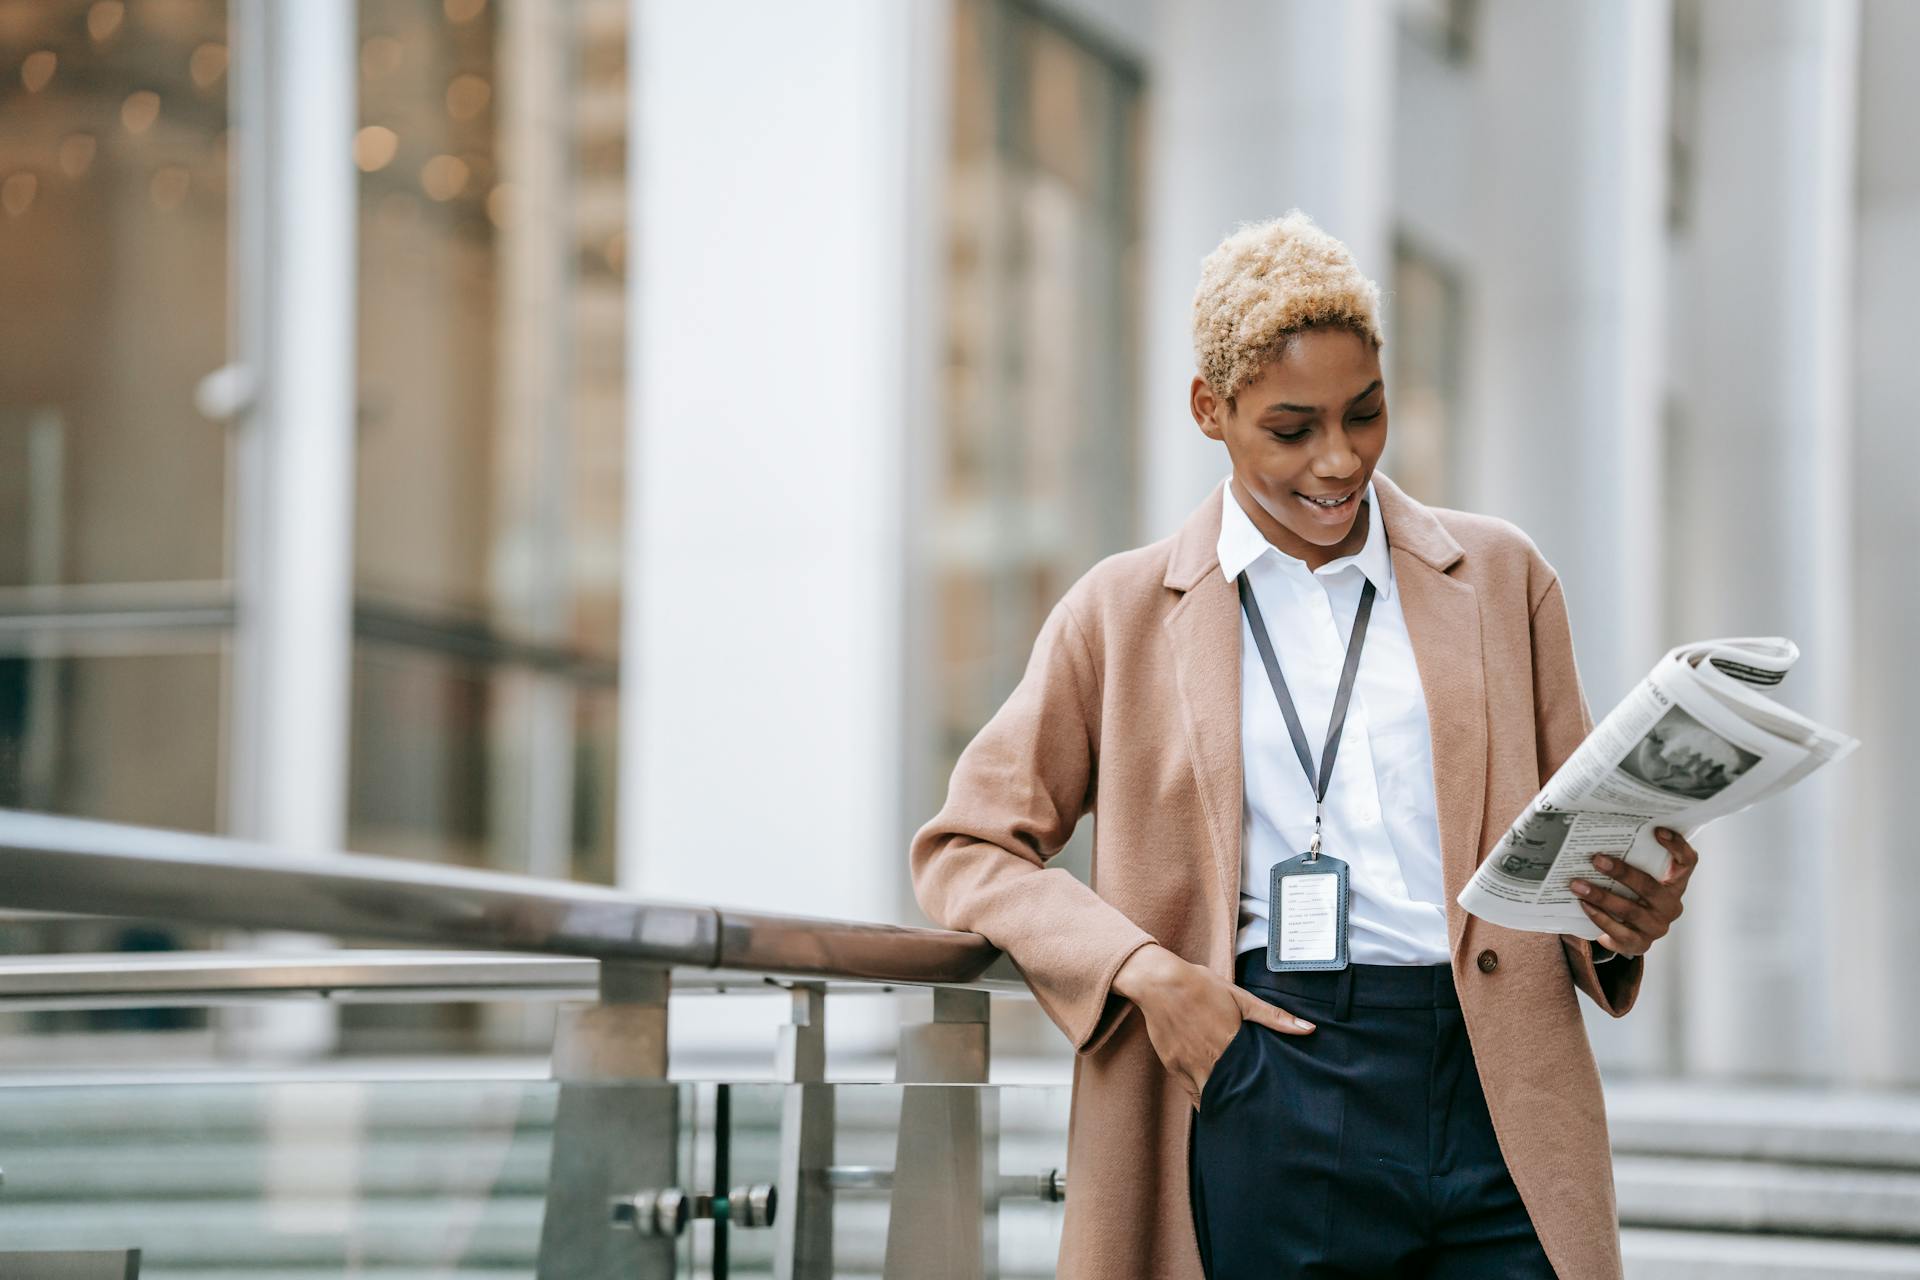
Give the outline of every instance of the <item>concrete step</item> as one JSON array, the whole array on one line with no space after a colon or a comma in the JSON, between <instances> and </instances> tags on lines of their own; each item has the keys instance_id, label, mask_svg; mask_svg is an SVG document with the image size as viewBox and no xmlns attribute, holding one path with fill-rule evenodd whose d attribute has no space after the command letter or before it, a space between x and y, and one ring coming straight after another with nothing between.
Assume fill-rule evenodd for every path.
<instances>
[{"instance_id":1,"label":"concrete step","mask_svg":"<svg viewBox=\"0 0 1920 1280\"><path fill-rule=\"evenodd\" d=\"M441 1135L417 1134L371 1142L358 1135L325 1136L269 1148L263 1141L245 1142L225 1135L202 1142L157 1142L148 1134L131 1136L126 1142L35 1149L29 1157L22 1145L0 1146L12 1154L15 1171L5 1189L5 1204L23 1205L37 1201L90 1198L99 1200L257 1197L268 1187L275 1196L357 1199L421 1194L543 1194L550 1162L550 1134L450 1132Z\"/></svg>"},{"instance_id":2,"label":"concrete step","mask_svg":"<svg viewBox=\"0 0 1920 1280\"><path fill-rule=\"evenodd\" d=\"M151 1270L170 1279L178 1271L231 1270L248 1276L278 1268L341 1275L346 1264L360 1261L389 1268L496 1269L520 1267L531 1273L545 1205L539 1197L480 1198L441 1195L359 1201L277 1198L112 1202L97 1200L0 1205L0 1249L37 1250L141 1247Z\"/></svg>"},{"instance_id":3,"label":"concrete step","mask_svg":"<svg viewBox=\"0 0 1920 1280\"><path fill-rule=\"evenodd\" d=\"M1609 1126L1616 1154L1666 1154L1789 1163L1920 1171L1920 1095L1910 1093L1723 1085L1709 1082L1628 1082L1610 1083L1607 1092Z\"/></svg>"},{"instance_id":4,"label":"concrete step","mask_svg":"<svg viewBox=\"0 0 1920 1280\"><path fill-rule=\"evenodd\" d=\"M1832 1168L1766 1162L1616 1155L1615 1172L1621 1222L1636 1226L1673 1227L1730 1232L1761 1232L1920 1242L1920 1173L1876 1169Z\"/></svg>"},{"instance_id":5,"label":"concrete step","mask_svg":"<svg viewBox=\"0 0 1920 1280\"><path fill-rule=\"evenodd\" d=\"M1883 1280L1920 1278L1920 1246L1813 1238L1744 1236L1722 1233L1628 1227L1621 1234L1627 1280Z\"/></svg>"}]
</instances>

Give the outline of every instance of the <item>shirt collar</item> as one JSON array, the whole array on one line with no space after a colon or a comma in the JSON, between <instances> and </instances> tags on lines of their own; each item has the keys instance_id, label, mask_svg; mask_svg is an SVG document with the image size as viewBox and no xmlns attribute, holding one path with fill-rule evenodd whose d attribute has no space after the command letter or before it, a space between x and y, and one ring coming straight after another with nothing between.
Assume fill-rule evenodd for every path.
<instances>
[{"instance_id":1,"label":"shirt collar","mask_svg":"<svg viewBox=\"0 0 1920 1280\"><path fill-rule=\"evenodd\" d=\"M1222 492L1222 525L1217 547L1221 571L1230 582L1264 554L1270 552L1287 565L1305 573L1306 563L1275 548L1254 524L1234 496L1229 479ZM1337 574L1350 566L1358 568L1383 598L1391 595L1393 583L1390 557L1374 485L1370 479L1363 499L1368 504L1366 540L1357 552L1334 560L1312 572L1324 575Z\"/></svg>"}]
</instances>

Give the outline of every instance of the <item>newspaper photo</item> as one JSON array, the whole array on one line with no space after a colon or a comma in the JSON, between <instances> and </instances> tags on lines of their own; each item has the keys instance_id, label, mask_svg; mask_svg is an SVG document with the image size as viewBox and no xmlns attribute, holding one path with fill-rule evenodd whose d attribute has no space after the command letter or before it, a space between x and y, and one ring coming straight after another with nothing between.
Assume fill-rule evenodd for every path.
<instances>
[{"instance_id":1,"label":"newspaper photo","mask_svg":"<svg viewBox=\"0 0 1920 1280\"><path fill-rule=\"evenodd\" d=\"M1581 910L1569 884L1577 878L1631 897L1635 894L1593 868L1592 856L1606 853L1659 877L1667 872L1669 856L1651 832L1660 825L1688 837L1705 825L1778 793L1858 747L1858 740L1810 721L1761 692L1781 681L1800 655L1796 645L1782 637L1716 639L1675 648L1592 732L1503 835L1457 898L1463 909L1503 927L1597 938L1599 930Z\"/></svg>"}]
</instances>

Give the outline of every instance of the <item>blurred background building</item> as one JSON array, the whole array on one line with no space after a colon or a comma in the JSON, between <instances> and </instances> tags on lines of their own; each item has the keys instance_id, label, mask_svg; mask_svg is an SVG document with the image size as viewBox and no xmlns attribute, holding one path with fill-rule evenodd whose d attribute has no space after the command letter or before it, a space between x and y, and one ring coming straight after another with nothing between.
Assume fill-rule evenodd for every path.
<instances>
[{"instance_id":1,"label":"blurred background building","mask_svg":"<svg viewBox=\"0 0 1920 1280\"><path fill-rule=\"evenodd\" d=\"M1710 832L1685 921L1655 952L1641 1009L1595 1036L1613 1075L1920 1086L1920 983L1905 959L1920 871L1898 831L1920 724L1920 674L1903 650L1920 617L1916 538L1920 368L1902 349L1920 318L1920 153L1910 141L1920 8L1900 0L1438 0L1276 4L1213 0L866 0L797 5L624 0L15 0L0 4L0 805L613 883L656 897L912 922L906 838L938 805L952 760L1015 683L1045 610L1099 556L1164 535L1226 470L1187 416L1188 308L1200 258L1236 223L1300 206L1349 243L1386 292L1392 476L1424 501L1506 515L1531 533L1566 580L1589 699L1602 712L1672 643L1713 634L1786 633L1806 651L1783 696L1866 741L1828 780ZM511 1043L513 1029L466 1014L349 1009L329 1044ZM7 925L9 951L201 945L206 938L67 921ZM1029 1010L1001 1041L1065 1060L1061 1040Z\"/></svg>"}]
</instances>

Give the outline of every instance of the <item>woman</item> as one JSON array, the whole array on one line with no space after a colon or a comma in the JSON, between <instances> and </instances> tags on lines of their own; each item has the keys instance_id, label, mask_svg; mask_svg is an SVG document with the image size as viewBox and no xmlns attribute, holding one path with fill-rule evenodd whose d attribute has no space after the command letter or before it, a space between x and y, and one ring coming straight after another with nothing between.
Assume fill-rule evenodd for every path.
<instances>
[{"instance_id":1,"label":"woman","mask_svg":"<svg viewBox=\"0 0 1920 1280\"><path fill-rule=\"evenodd\" d=\"M1076 1050L1061 1277L1072 1280L1305 1276L1618 1277L1620 1262L1603 1100L1574 991L1618 1017L1633 1003L1647 949L1676 918L1695 852L1674 837L1665 880L1604 864L1640 901L1581 883L1601 941L1504 930L1462 913L1454 897L1528 800L1589 731L1560 585L1526 535L1499 519L1423 507L1374 470L1388 439L1375 290L1340 243L1298 213L1236 231L1205 260L1194 306L1193 419L1227 451L1231 473L1170 538L1097 564L1051 612L1021 684L958 761L946 805L913 841L915 893L938 924L979 932L1006 950ZM1086 812L1095 814L1093 887L1048 864Z\"/></svg>"}]
</instances>

